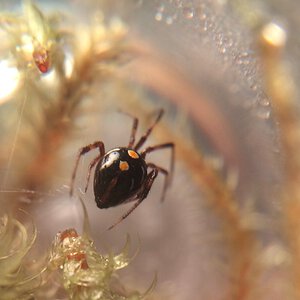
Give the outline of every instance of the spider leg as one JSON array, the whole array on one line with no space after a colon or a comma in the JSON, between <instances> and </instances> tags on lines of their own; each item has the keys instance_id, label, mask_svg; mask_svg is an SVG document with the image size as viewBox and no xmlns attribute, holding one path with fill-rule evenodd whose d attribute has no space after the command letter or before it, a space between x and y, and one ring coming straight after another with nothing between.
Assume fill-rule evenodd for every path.
<instances>
[{"instance_id":1,"label":"spider leg","mask_svg":"<svg viewBox=\"0 0 300 300\"><path fill-rule=\"evenodd\" d=\"M86 185L84 191L86 194L88 186L90 180L91 172L93 168L96 164L97 163L100 161L103 156L103 154L102 156L101 154L97 156L90 164L88 170L88 172L86 180Z\"/></svg>"},{"instance_id":2,"label":"spider leg","mask_svg":"<svg viewBox=\"0 0 300 300\"><path fill-rule=\"evenodd\" d=\"M161 202L163 202L165 198L166 191L169 185L169 179L168 181L169 172L165 169L161 167L157 166L156 165L152 163L149 163L146 165L150 168L159 170L157 171L161 173L165 176L165 177L163 189L161 197Z\"/></svg>"},{"instance_id":3,"label":"spider leg","mask_svg":"<svg viewBox=\"0 0 300 300\"><path fill-rule=\"evenodd\" d=\"M174 170L175 152L175 147L174 143L163 143L165 144L161 144L153 146L148 147L144 150L141 152L141 156L144 160L147 154L154 151L161 149L169 148L171 150L170 169L169 173L166 177L166 183L167 187L171 182L173 177Z\"/></svg>"},{"instance_id":4,"label":"spider leg","mask_svg":"<svg viewBox=\"0 0 300 300\"><path fill-rule=\"evenodd\" d=\"M138 126L138 118L134 117L132 129L130 139L128 146L128 148L132 148L135 142L135 138Z\"/></svg>"},{"instance_id":5,"label":"spider leg","mask_svg":"<svg viewBox=\"0 0 300 300\"><path fill-rule=\"evenodd\" d=\"M164 110L162 109L160 109L158 113L158 115L156 119L152 125L150 126L146 132L140 139L135 146L134 149L135 150L137 151L145 142L151 133L153 129L160 120L162 117L164 113Z\"/></svg>"},{"instance_id":6,"label":"spider leg","mask_svg":"<svg viewBox=\"0 0 300 300\"><path fill-rule=\"evenodd\" d=\"M142 202L147 196L149 192L154 181L158 174L158 169L155 168L148 174L145 182L142 189L138 195L136 201L132 207L116 222L107 229L107 230L111 230L113 228L121 222L133 212Z\"/></svg>"},{"instance_id":7,"label":"spider leg","mask_svg":"<svg viewBox=\"0 0 300 300\"><path fill-rule=\"evenodd\" d=\"M136 132L137 132L138 124L139 123L138 118L135 117L128 113L123 111L124 110L119 110L119 112L128 116L132 118L133 119L133 123L130 137L129 143L127 148L132 148L135 142Z\"/></svg>"},{"instance_id":8,"label":"spider leg","mask_svg":"<svg viewBox=\"0 0 300 300\"><path fill-rule=\"evenodd\" d=\"M105 154L105 150L104 143L100 141L97 141L93 143L81 148L80 149L77 156L75 166L72 175L70 187L70 196L74 195L73 194L74 183L80 158L87 153L92 150L96 148L98 148L100 153L100 156L102 156Z\"/></svg>"}]
</instances>

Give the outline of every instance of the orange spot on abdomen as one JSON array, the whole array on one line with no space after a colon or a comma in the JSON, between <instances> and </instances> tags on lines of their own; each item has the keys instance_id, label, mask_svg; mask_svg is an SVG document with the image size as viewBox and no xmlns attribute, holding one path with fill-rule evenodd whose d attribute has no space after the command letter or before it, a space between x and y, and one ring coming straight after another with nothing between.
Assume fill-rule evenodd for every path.
<instances>
[{"instance_id":1,"label":"orange spot on abdomen","mask_svg":"<svg viewBox=\"0 0 300 300\"><path fill-rule=\"evenodd\" d=\"M140 157L139 156L138 153L132 150L128 150L128 155L132 158L136 159Z\"/></svg>"}]
</instances>

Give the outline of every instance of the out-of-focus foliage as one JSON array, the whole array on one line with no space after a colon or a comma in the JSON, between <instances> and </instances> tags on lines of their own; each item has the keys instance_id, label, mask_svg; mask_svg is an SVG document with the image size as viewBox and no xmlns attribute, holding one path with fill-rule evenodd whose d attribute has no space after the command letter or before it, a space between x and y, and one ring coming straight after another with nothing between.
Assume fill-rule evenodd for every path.
<instances>
[{"instance_id":1,"label":"out-of-focus foliage","mask_svg":"<svg viewBox=\"0 0 300 300\"><path fill-rule=\"evenodd\" d=\"M78 235L75 229L68 229L61 233L57 234L53 243L50 258L50 268L60 270L62 283L70 299L94 299L117 300L129 299L134 300L142 299L146 296L135 292L130 295L123 289L123 294L117 293L111 284L112 278L116 279L116 271L127 267L129 263L128 253L129 241L128 238L124 248L120 254L116 255L112 254L108 255L102 255L96 251L92 241L85 235L82 236Z\"/></svg>"},{"instance_id":2,"label":"out-of-focus foliage","mask_svg":"<svg viewBox=\"0 0 300 300\"><path fill-rule=\"evenodd\" d=\"M35 241L37 234L36 228L33 224L31 229L25 227L22 223L8 215L4 215L0 220L0 299L40 299L40 290L46 285L51 288L51 284L55 277L56 289L64 289L68 299L135 300L143 299L154 289L156 279L147 291L143 295L136 291L132 292L128 292L120 283L117 276L117 271L127 267L130 261L128 254L128 250L130 243L129 237L120 254L101 255L94 246L92 240L87 235L79 236L75 229L69 229L57 234L54 239L49 255L44 255L38 259L34 259L27 254L31 249ZM58 277L55 275L58 271Z\"/></svg>"},{"instance_id":3,"label":"out-of-focus foliage","mask_svg":"<svg viewBox=\"0 0 300 300\"><path fill-rule=\"evenodd\" d=\"M31 299L33 292L40 286L42 281L41 276L44 271L45 271L46 261L43 263L44 267L40 266L40 270L35 270L35 263L27 259L27 254L32 247L35 241L37 233L36 227L32 224L30 229L26 227L26 226L10 215L3 215L0 220L0 299Z\"/></svg>"}]
</instances>

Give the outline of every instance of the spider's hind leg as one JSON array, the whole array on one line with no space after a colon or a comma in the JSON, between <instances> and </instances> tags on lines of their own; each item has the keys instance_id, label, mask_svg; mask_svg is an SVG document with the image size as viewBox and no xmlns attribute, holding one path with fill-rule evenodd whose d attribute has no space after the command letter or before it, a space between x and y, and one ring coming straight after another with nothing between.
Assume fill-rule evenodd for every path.
<instances>
[{"instance_id":1,"label":"spider's hind leg","mask_svg":"<svg viewBox=\"0 0 300 300\"><path fill-rule=\"evenodd\" d=\"M150 190L154 181L158 174L158 169L155 168L148 174L142 189L137 196L136 202L134 204L121 218L107 229L107 230L111 230L113 228L121 222L126 218L141 204L143 200L147 197Z\"/></svg>"},{"instance_id":2,"label":"spider's hind leg","mask_svg":"<svg viewBox=\"0 0 300 300\"><path fill-rule=\"evenodd\" d=\"M162 192L161 198L161 202L163 202L165 198L166 192L170 183L169 181L169 177L170 175L168 171L167 170L152 163L148 163L147 166L150 168L155 169L159 172L165 176L163 189Z\"/></svg>"},{"instance_id":3,"label":"spider's hind leg","mask_svg":"<svg viewBox=\"0 0 300 300\"><path fill-rule=\"evenodd\" d=\"M144 160L146 156L146 155L151 152L163 149L170 149L171 152L170 163L169 171L167 171L152 164L148 164L148 166L154 168L158 168L166 177L165 184L166 188L169 186L173 178L174 169L175 155L175 147L174 143L170 142L169 143L159 144L154 146L150 146L141 152L141 156Z\"/></svg>"}]
</instances>

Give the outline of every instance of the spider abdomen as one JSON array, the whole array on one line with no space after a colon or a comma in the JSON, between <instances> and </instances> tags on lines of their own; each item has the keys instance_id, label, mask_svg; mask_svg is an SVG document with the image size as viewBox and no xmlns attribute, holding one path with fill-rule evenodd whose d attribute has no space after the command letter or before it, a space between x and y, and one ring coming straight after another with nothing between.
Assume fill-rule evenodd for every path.
<instances>
[{"instance_id":1,"label":"spider abdomen","mask_svg":"<svg viewBox=\"0 0 300 300\"><path fill-rule=\"evenodd\" d=\"M131 149L122 147L123 148L115 148L107 152L99 162L96 167L94 179L94 188L95 200L99 208L107 208L119 205L125 202L136 195L142 187L147 176L147 166L143 158L135 151Z\"/></svg>"}]
</instances>

